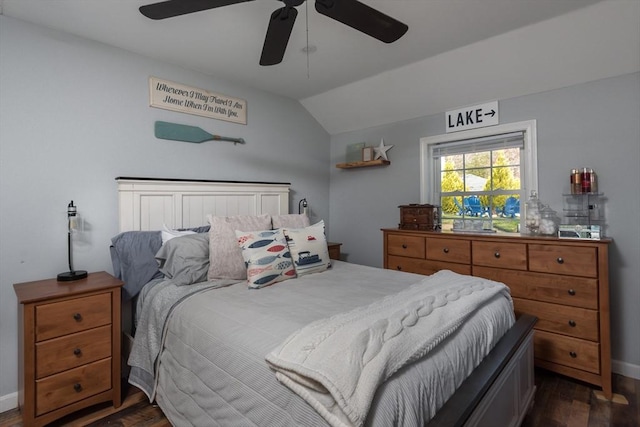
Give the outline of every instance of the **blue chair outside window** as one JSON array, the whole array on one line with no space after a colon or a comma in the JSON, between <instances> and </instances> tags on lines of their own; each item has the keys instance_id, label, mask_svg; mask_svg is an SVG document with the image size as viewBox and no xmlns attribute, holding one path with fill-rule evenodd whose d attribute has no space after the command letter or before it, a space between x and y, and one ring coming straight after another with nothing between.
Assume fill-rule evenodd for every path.
<instances>
[{"instance_id":1,"label":"blue chair outside window","mask_svg":"<svg viewBox=\"0 0 640 427\"><path fill-rule=\"evenodd\" d=\"M478 196L471 196L464 199L465 210L468 215L473 216L481 216L486 213L488 213L487 209L483 208L480 200Z\"/></svg>"},{"instance_id":2,"label":"blue chair outside window","mask_svg":"<svg viewBox=\"0 0 640 427\"><path fill-rule=\"evenodd\" d=\"M506 199L505 204L500 213L500 216L514 218L515 216L520 214L520 200L512 196Z\"/></svg>"}]
</instances>

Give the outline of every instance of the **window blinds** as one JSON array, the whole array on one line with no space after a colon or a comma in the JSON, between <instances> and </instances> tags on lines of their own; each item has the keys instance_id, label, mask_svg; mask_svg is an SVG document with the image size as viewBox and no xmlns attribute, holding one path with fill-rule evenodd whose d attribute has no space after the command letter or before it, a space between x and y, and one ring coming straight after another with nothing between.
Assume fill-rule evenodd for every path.
<instances>
[{"instance_id":1,"label":"window blinds","mask_svg":"<svg viewBox=\"0 0 640 427\"><path fill-rule=\"evenodd\" d=\"M446 156L470 153L475 152L481 152L511 148L524 148L524 131L520 131L510 133L494 135L484 137L446 142L435 144L430 147L432 151L432 157L435 158Z\"/></svg>"}]
</instances>

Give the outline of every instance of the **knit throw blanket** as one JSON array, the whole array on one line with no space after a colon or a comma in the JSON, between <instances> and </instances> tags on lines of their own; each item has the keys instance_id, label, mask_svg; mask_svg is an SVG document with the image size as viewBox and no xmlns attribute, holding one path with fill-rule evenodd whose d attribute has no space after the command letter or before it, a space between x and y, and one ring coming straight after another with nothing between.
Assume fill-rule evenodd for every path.
<instances>
[{"instance_id":1,"label":"knit throw blanket","mask_svg":"<svg viewBox=\"0 0 640 427\"><path fill-rule=\"evenodd\" d=\"M266 356L267 363L276 373L278 380L302 397L333 426L363 426L377 387L403 366L424 356L458 328L469 315L499 294L510 300L509 290L505 285L485 279L457 274L447 270L443 270L400 292L363 307L309 324L291 335L281 345Z\"/></svg>"}]
</instances>

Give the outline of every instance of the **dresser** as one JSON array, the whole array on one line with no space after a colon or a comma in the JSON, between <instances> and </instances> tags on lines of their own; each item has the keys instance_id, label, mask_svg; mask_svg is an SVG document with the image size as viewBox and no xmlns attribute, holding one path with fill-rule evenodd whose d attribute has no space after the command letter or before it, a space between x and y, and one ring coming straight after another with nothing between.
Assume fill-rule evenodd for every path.
<instances>
[{"instance_id":1,"label":"dresser","mask_svg":"<svg viewBox=\"0 0 640 427\"><path fill-rule=\"evenodd\" d=\"M578 240L543 237L413 231L383 228L385 268L428 275L445 268L462 274L468 274L502 282L509 286L513 298L516 315L527 313L537 317L534 338L535 365L602 387L603 395L610 400L612 396L608 254L609 240Z\"/></svg>"},{"instance_id":2,"label":"dresser","mask_svg":"<svg viewBox=\"0 0 640 427\"><path fill-rule=\"evenodd\" d=\"M123 283L105 272L89 273L87 278L70 282L59 282L53 279L13 284L19 305L19 403L25 426L42 426L72 412L101 402L112 401L115 408L121 405L121 385L120 294Z\"/></svg>"}]
</instances>

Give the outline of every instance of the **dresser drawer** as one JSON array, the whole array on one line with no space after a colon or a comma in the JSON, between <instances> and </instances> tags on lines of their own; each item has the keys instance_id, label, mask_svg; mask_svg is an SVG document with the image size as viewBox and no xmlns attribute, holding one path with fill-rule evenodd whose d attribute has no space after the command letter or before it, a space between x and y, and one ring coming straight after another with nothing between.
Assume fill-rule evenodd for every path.
<instances>
[{"instance_id":1,"label":"dresser drawer","mask_svg":"<svg viewBox=\"0 0 640 427\"><path fill-rule=\"evenodd\" d=\"M471 260L470 242L466 240L428 238L426 240L426 257L427 259L468 264L470 264Z\"/></svg>"},{"instance_id":2,"label":"dresser drawer","mask_svg":"<svg viewBox=\"0 0 640 427\"><path fill-rule=\"evenodd\" d=\"M537 330L536 329L534 337L534 354L536 358L597 374L600 374L599 344L593 342Z\"/></svg>"},{"instance_id":3,"label":"dresser drawer","mask_svg":"<svg viewBox=\"0 0 640 427\"><path fill-rule=\"evenodd\" d=\"M597 310L598 306L598 281L594 279L588 279L571 276L566 276L510 270L473 266L473 275L505 283L510 288L512 297L517 297Z\"/></svg>"},{"instance_id":4,"label":"dresser drawer","mask_svg":"<svg viewBox=\"0 0 640 427\"><path fill-rule=\"evenodd\" d=\"M547 245L530 244L528 249L529 253L529 270L534 271L570 275L588 277L597 277L598 273L597 268L597 249L589 247L571 247Z\"/></svg>"},{"instance_id":5,"label":"dresser drawer","mask_svg":"<svg viewBox=\"0 0 640 427\"><path fill-rule=\"evenodd\" d=\"M389 235L387 242L387 250L389 254L422 259L425 259L425 238L418 236L394 235Z\"/></svg>"},{"instance_id":6,"label":"dresser drawer","mask_svg":"<svg viewBox=\"0 0 640 427\"><path fill-rule=\"evenodd\" d=\"M111 335L112 337L111 325L106 325L101 327L41 342L36 344L36 378L38 379L85 364L111 356Z\"/></svg>"},{"instance_id":7,"label":"dresser drawer","mask_svg":"<svg viewBox=\"0 0 640 427\"><path fill-rule=\"evenodd\" d=\"M450 263L438 261L426 260L388 255L388 267L386 268L395 270L426 275L430 275L441 270L450 270L460 274L471 275L471 265Z\"/></svg>"},{"instance_id":8,"label":"dresser drawer","mask_svg":"<svg viewBox=\"0 0 640 427\"><path fill-rule=\"evenodd\" d=\"M597 311L574 307L560 306L556 304L514 298L514 308L517 316L524 313L533 315L538 318L535 328L538 330L543 330L597 342L599 338L598 315Z\"/></svg>"},{"instance_id":9,"label":"dresser drawer","mask_svg":"<svg viewBox=\"0 0 640 427\"><path fill-rule=\"evenodd\" d=\"M472 260L474 265L478 265L503 268L508 269L527 270L527 255L526 244L522 243L494 242L486 241L472 241Z\"/></svg>"},{"instance_id":10,"label":"dresser drawer","mask_svg":"<svg viewBox=\"0 0 640 427\"><path fill-rule=\"evenodd\" d=\"M35 394L36 392L36 415L38 416L107 390L111 389L111 358L95 362L36 381Z\"/></svg>"},{"instance_id":11,"label":"dresser drawer","mask_svg":"<svg viewBox=\"0 0 640 427\"><path fill-rule=\"evenodd\" d=\"M35 310L36 322L36 341L40 341L109 324L111 323L111 293L105 293L91 296L78 298L47 304L38 305Z\"/></svg>"}]
</instances>

